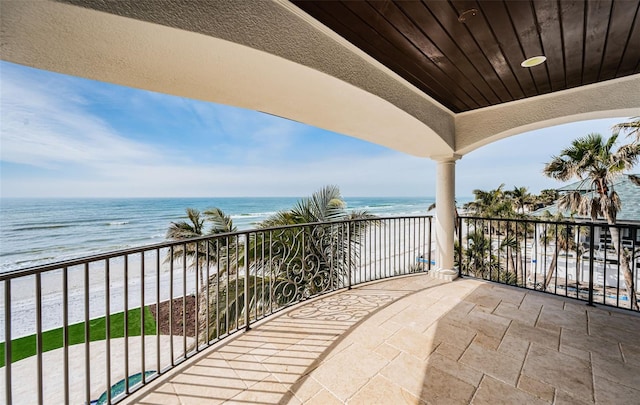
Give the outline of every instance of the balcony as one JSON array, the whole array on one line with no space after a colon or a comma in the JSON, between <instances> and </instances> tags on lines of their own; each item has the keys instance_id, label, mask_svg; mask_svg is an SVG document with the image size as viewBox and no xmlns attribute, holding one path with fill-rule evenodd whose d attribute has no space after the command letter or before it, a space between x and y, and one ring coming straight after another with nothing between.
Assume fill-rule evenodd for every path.
<instances>
[{"instance_id":1,"label":"balcony","mask_svg":"<svg viewBox=\"0 0 640 405\"><path fill-rule=\"evenodd\" d=\"M307 403L311 404L352 403L512 403L542 404L547 403L634 403L640 393L640 344L632 336L640 336L640 318L634 314L589 307L576 301L467 278L448 283L420 274L368 284L308 301L257 324L248 332L208 350L164 377L132 400L143 404L210 403L229 400L234 403Z\"/></svg>"},{"instance_id":2,"label":"balcony","mask_svg":"<svg viewBox=\"0 0 640 405\"><path fill-rule=\"evenodd\" d=\"M1 336L4 353L0 391L6 403L202 403L223 401L273 403L361 403L402 401L413 403L495 403L630 403L640 394L640 313L623 309L631 307L622 262L637 260L637 242L616 261L596 261L595 242L577 243L601 225L460 217L455 260L462 277L450 283L435 277L431 217L400 217L333 222L255 230L167 243L2 274ZM638 235L634 225L616 235ZM631 264L633 281L638 279L638 269Z\"/></svg>"}]
</instances>

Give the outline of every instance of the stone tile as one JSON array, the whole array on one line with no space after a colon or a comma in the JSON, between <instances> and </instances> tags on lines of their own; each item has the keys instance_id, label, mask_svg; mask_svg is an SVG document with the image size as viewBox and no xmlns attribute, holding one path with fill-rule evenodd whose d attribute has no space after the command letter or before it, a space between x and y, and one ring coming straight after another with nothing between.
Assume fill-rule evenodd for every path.
<instances>
[{"instance_id":1,"label":"stone tile","mask_svg":"<svg viewBox=\"0 0 640 405\"><path fill-rule=\"evenodd\" d=\"M439 316L435 313L431 313L427 310L417 307L407 307L387 320L403 325L403 328L411 329L420 332L424 330L433 323L438 320ZM431 314L429 315L425 317L425 314Z\"/></svg>"},{"instance_id":2,"label":"stone tile","mask_svg":"<svg viewBox=\"0 0 640 405\"><path fill-rule=\"evenodd\" d=\"M523 374L518 381L517 388L530 394L545 401L549 402L553 402L555 394L555 390L553 386Z\"/></svg>"},{"instance_id":3,"label":"stone tile","mask_svg":"<svg viewBox=\"0 0 640 405\"><path fill-rule=\"evenodd\" d=\"M272 379L261 381L253 385L248 389L243 391L231 399L228 403L265 403L278 404L288 392L287 386L286 386Z\"/></svg>"},{"instance_id":4,"label":"stone tile","mask_svg":"<svg viewBox=\"0 0 640 405\"><path fill-rule=\"evenodd\" d=\"M323 389L322 385L318 382L311 376L307 376L300 379L294 384L291 386L290 391L293 395L303 403L305 403Z\"/></svg>"},{"instance_id":5,"label":"stone tile","mask_svg":"<svg viewBox=\"0 0 640 405\"><path fill-rule=\"evenodd\" d=\"M554 402L554 405L585 405L594 404L593 399L587 400L583 400L576 398L570 394L564 391L560 390L556 390L556 394ZM610 404L605 404L608 405Z\"/></svg>"},{"instance_id":6,"label":"stone tile","mask_svg":"<svg viewBox=\"0 0 640 405\"><path fill-rule=\"evenodd\" d=\"M472 403L478 405L493 405L502 404L507 405L516 404L539 405L549 404L553 401L547 401L532 395L513 386L504 383L486 375L482 380L474 397Z\"/></svg>"},{"instance_id":7,"label":"stone tile","mask_svg":"<svg viewBox=\"0 0 640 405\"><path fill-rule=\"evenodd\" d=\"M510 385L515 386L523 363L522 360L511 357L499 352L487 349L475 344L471 344L460 359L460 362L493 377Z\"/></svg>"},{"instance_id":8,"label":"stone tile","mask_svg":"<svg viewBox=\"0 0 640 405\"><path fill-rule=\"evenodd\" d=\"M553 330L558 330L562 328L571 330L586 334L587 332L587 317L586 310L581 313L569 311L559 310L553 307L543 307L535 327Z\"/></svg>"},{"instance_id":9,"label":"stone tile","mask_svg":"<svg viewBox=\"0 0 640 405\"><path fill-rule=\"evenodd\" d=\"M330 362L326 362L317 367L312 374L314 378L340 400L344 401L351 397L388 363L386 359L362 348L354 347L347 353L342 353L334 357Z\"/></svg>"},{"instance_id":10,"label":"stone tile","mask_svg":"<svg viewBox=\"0 0 640 405\"><path fill-rule=\"evenodd\" d=\"M561 343L559 352L570 355L586 362L591 362L591 353L588 351L579 349L569 345Z\"/></svg>"},{"instance_id":11,"label":"stone tile","mask_svg":"<svg viewBox=\"0 0 640 405\"><path fill-rule=\"evenodd\" d=\"M466 326L488 336L501 339L504 335L511 322L511 319L480 311L474 309L466 319Z\"/></svg>"},{"instance_id":12,"label":"stone tile","mask_svg":"<svg viewBox=\"0 0 640 405\"><path fill-rule=\"evenodd\" d=\"M487 285L491 290L490 294L495 297L499 297L502 302L516 305L520 305L525 297L528 293L522 289L512 288L506 288L500 285L488 283Z\"/></svg>"},{"instance_id":13,"label":"stone tile","mask_svg":"<svg viewBox=\"0 0 640 405\"><path fill-rule=\"evenodd\" d=\"M556 350L558 349L560 341L560 331L552 331L545 329L533 327L514 321L511 324L505 335L544 346Z\"/></svg>"},{"instance_id":14,"label":"stone tile","mask_svg":"<svg viewBox=\"0 0 640 405\"><path fill-rule=\"evenodd\" d=\"M629 404L638 403L640 400L640 391L637 386L635 387L630 387L622 385L615 381L596 375L594 379L595 385L595 399L597 403L606 404Z\"/></svg>"},{"instance_id":15,"label":"stone tile","mask_svg":"<svg viewBox=\"0 0 640 405\"><path fill-rule=\"evenodd\" d=\"M531 347L528 354L523 368L522 373L528 376L551 385L567 392L579 399L588 400L593 397L592 376L591 368L589 363L576 358L541 346L534 343Z\"/></svg>"},{"instance_id":16,"label":"stone tile","mask_svg":"<svg viewBox=\"0 0 640 405\"><path fill-rule=\"evenodd\" d=\"M488 336L482 333L478 333L473 340L472 343L481 346L486 349L493 350L497 350L501 342L501 339Z\"/></svg>"},{"instance_id":17,"label":"stone tile","mask_svg":"<svg viewBox=\"0 0 640 405\"><path fill-rule=\"evenodd\" d=\"M378 375L370 381L355 395L347 402L350 405L360 405L379 404L381 405L399 403L404 404L425 404L419 398L409 393L401 387L383 376Z\"/></svg>"},{"instance_id":18,"label":"stone tile","mask_svg":"<svg viewBox=\"0 0 640 405\"><path fill-rule=\"evenodd\" d=\"M437 344L434 337L427 334L420 333L408 328L402 328L386 341L386 343L404 352L412 355L423 360L430 355L432 351L436 348Z\"/></svg>"},{"instance_id":19,"label":"stone tile","mask_svg":"<svg viewBox=\"0 0 640 405\"><path fill-rule=\"evenodd\" d=\"M420 397L422 389L425 363L419 359L406 353L402 353L380 371L380 374L390 380L398 384L408 392L415 396Z\"/></svg>"},{"instance_id":20,"label":"stone tile","mask_svg":"<svg viewBox=\"0 0 640 405\"><path fill-rule=\"evenodd\" d=\"M476 388L472 385L464 382L452 375L435 368L430 367L426 370L422 387L421 399L429 404L441 404L445 405L456 404L468 404Z\"/></svg>"},{"instance_id":21,"label":"stone tile","mask_svg":"<svg viewBox=\"0 0 640 405\"><path fill-rule=\"evenodd\" d=\"M592 354L592 359L593 373L597 376L606 378L631 388L636 388L640 387L640 364L635 364L625 363L621 361L614 361L607 357L596 354Z\"/></svg>"},{"instance_id":22,"label":"stone tile","mask_svg":"<svg viewBox=\"0 0 640 405\"><path fill-rule=\"evenodd\" d=\"M504 302L501 302L496 308L492 314L508 319L515 320L519 322L530 326L534 326L540 311L520 309L516 304Z\"/></svg>"},{"instance_id":23,"label":"stone tile","mask_svg":"<svg viewBox=\"0 0 640 405\"><path fill-rule=\"evenodd\" d=\"M337 398L332 393L325 389L319 391L316 395L306 402L307 405L341 405L345 403L342 401Z\"/></svg>"},{"instance_id":24,"label":"stone tile","mask_svg":"<svg viewBox=\"0 0 640 405\"><path fill-rule=\"evenodd\" d=\"M347 336L344 342L356 343L360 346L370 349L374 349L384 342L388 338L393 335L393 332L369 323L361 325Z\"/></svg>"},{"instance_id":25,"label":"stone tile","mask_svg":"<svg viewBox=\"0 0 640 405\"><path fill-rule=\"evenodd\" d=\"M640 365L640 346L624 343L620 343L620 349L622 353L625 362L636 364Z\"/></svg>"},{"instance_id":26,"label":"stone tile","mask_svg":"<svg viewBox=\"0 0 640 405\"><path fill-rule=\"evenodd\" d=\"M589 317L590 325L593 329L589 331L598 330L604 333L611 331L616 335L620 332L625 331L629 333L621 333L621 335L625 335L636 336L640 335L640 317L634 313L625 313L613 312L602 310L597 311L589 311Z\"/></svg>"},{"instance_id":27,"label":"stone tile","mask_svg":"<svg viewBox=\"0 0 640 405\"><path fill-rule=\"evenodd\" d=\"M491 293L494 291L487 291L487 289L480 288L470 293L466 298L465 296L465 301L473 303L479 306L484 307L493 311L498 305L501 301L501 298Z\"/></svg>"},{"instance_id":28,"label":"stone tile","mask_svg":"<svg viewBox=\"0 0 640 405\"><path fill-rule=\"evenodd\" d=\"M394 359L400 354L400 350L386 343L382 343L382 344L375 348L374 351L376 353L382 357L390 361Z\"/></svg>"},{"instance_id":29,"label":"stone tile","mask_svg":"<svg viewBox=\"0 0 640 405\"><path fill-rule=\"evenodd\" d=\"M530 345L528 341L516 338L512 336L505 336L500 343L499 348L498 346L497 351L518 360L523 362L524 360Z\"/></svg>"},{"instance_id":30,"label":"stone tile","mask_svg":"<svg viewBox=\"0 0 640 405\"><path fill-rule=\"evenodd\" d=\"M263 380L269 376L270 372L253 356L247 354L228 361L229 366L234 370L238 377L245 381L248 386L252 385L248 382L258 382Z\"/></svg>"},{"instance_id":31,"label":"stone tile","mask_svg":"<svg viewBox=\"0 0 640 405\"><path fill-rule=\"evenodd\" d=\"M469 384L476 386L479 384L483 374L479 371L442 355L436 352L431 355L427 360L427 368L435 368L453 375L457 378Z\"/></svg>"},{"instance_id":32,"label":"stone tile","mask_svg":"<svg viewBox=\"0 0 640 405\"><path fill-rule=\"evenodd\" d=\"M476 331L467 328L462 324L451 322L447 320L443 320L433 325L429 329L425 331L425 335L428 335L432 337L434 344L439 344L443 342L462 348L466 348L474 338L476 334Z\"/></svg>"},{"instance_id":33,"label":"stone tile","mask_svg":"<svg viewBox=\"0 0 640 405\"><path fill-rule=\"evenodd\" d=\"M155 389L135 403L147 405L181 405L180 399L171 384L163 384Z\"/></svg>"},{"instance_id":34,"label":"stone tile","mask_svg":"<svg viewBox=\"0 0 640 405\"><path fill-rule=\"evenodd\" d=\"M591 336L573 331L563 331L561 338L561 345L570 346L579 349L599 354L612 359L622 361L622 355L618 343L592 336Z\"/></svg>"},{"instance_id":35,"label":"stone tile","mask_svg":"<svg viewBox=\"0 0 640 405\"><path fill-rule=\"evenodd\" d=\"M561 299L553 297L553 296L541 293L527 292L520 305L520 309L538 309L543 306L552 307L561 310L564 308L564 301Z\"/></svg>"},{"instance_id":36,"label":"stone tile","mask_svg":"<svg viewBox=\"0 0 640 405\"><path fill-rule=\"evenodd\" d=\"M466 349L461 347L450 344L447 342L443 342L438 345L434 353L438 353L455 361L458 361Z\"/></svg>"}]
</instances>

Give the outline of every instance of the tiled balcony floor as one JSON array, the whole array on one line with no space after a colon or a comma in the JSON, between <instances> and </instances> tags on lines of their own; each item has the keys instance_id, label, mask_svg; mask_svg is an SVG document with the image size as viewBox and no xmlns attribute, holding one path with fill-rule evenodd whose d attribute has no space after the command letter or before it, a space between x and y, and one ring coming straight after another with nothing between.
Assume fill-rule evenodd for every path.
<instances>
[{"instance_id":1,"label":"tiled balcony floor","mask_svg":"<svg viewBox=\"0 0 640 405\"><path fill-rule=\"evenodd\" d=\"M229 403L382 404L411 403L474 404L627 404L640 402L640 317L619 311L588 307L583 303L465 278L447 284L421 274L374 283L309 301L256 325L252 330L200 355L133 396L132 402L146 404L188 404Z\"/></svg>"}]
</instances>

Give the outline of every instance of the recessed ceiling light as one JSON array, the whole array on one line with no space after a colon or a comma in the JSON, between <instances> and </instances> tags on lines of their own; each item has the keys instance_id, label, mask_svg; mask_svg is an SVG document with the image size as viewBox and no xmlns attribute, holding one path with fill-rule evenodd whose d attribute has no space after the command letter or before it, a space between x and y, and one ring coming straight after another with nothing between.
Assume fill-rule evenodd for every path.
<instances>
[{"instance_id":1,"label":"recessed ceiling light","mask_svg":"<svg viewBox=\"0 0 640 405\"><path fill-rule=\"evenodd\" d=\"M522 67L529 68L539 65L545 62L546 61L546 57L542 55L538 56L535 56L527 59L522 62L521 65Z\"/></svg>"},{"instance_id":2,"label":"recessed ceiling light","mask_svg":"<svg viewBox=\"0 0 640 405\"><path fill-rule=\"evenodd\" d=\"M478 13L478 10L474 8L472 8L461 13L458 18L458 21L462 23L462 22L466 22L466 21L474 16Z\"/></svg>"}]
</instances>

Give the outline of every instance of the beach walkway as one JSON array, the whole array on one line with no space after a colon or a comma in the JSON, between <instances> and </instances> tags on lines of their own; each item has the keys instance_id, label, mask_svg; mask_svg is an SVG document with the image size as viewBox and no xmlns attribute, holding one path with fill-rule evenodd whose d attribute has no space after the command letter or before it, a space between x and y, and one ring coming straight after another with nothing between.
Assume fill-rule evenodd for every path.
<instances>
[{"instance_id":1,"label":"beach walkway","mask_svg":"<svg viewBox=\"0 0 640 405\"><path fill-rule=\"evenodd\" d=\"M254 325L251 330L209 349L163 376L128 399L127 403L153 404L278 403L332 404L411 403L481 404L508 403L546 404L612 404L635 403L640 396L640 316L625 311L590 307L580 302L467 278L445 283L421 274L373 283L310 300Z\"/></svg>"}]
</instances>

